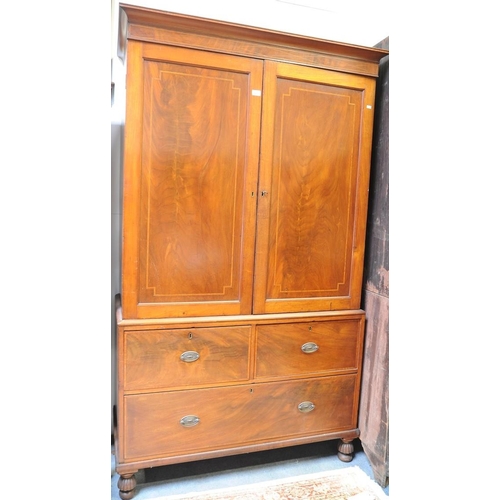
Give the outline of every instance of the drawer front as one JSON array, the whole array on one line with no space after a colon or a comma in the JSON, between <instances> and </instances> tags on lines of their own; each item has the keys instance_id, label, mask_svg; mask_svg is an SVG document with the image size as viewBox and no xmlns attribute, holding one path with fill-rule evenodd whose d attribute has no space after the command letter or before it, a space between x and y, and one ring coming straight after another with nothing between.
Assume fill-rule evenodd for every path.
<instances>
[{"instance_id":1,"label":"drawer front","mask_svg":"<svg viewBox=\"0 0 500 500\"><path fill-rule=\"evenodd\" d=\"M124 390L145 390L200 385L249 380L249 350L251 331L251 326L234 327L204 328L140 331L125 331L124 336Z\"/></svg>"},{"instance_id":2,"label":"drawer front","mask_svg":"<svg viewBox=\"0 0 500 500\"><path fill-rule=\"evenodd\" d=\"M256 377L277 377L309 374L340 370L356 370L360 367L361 357L362 321L359 319L334 321L263 325L257 327Z\"/></svg>"},{"instance_id":3,"label":"drawer front","mask_svg":"<svg viewBox=\"0 0 500 500\"><path fill-rule=\"evenodd\" d=\"M249 445L284 438L304 436L355 428L356 422L357 401L355 397L356 375L341 375L333 377L249 385L138 395L124 396L124 460L133 460L180 456L192 453Z\"/></svg>"}]
</instances>

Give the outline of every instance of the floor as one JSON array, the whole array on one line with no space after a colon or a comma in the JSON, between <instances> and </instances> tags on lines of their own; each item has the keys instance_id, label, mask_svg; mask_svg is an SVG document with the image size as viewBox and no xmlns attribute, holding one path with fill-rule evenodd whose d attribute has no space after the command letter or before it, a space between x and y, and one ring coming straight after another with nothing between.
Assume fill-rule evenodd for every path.
<instances>
[{"instance_id":1,"label":"floor","mask_svg":"<svg viewBox=\"0 0 500 500\"><path fill-rule=\"evenodd\" d=\"M204 491L220 488L242 485L347 467L356 465L373 479L373 471L359 441L355 440L355 452L353 460L348 463L340 461L336 454L336 441L324 442L234 456L147 469L136 474L137 484L135 500L155 499L161 496ZM117 486L118 475L114 470L114 456L112 452L111 500L120 500ZM388 496L389 486L383 489Z\"/></svg>"}]
</instances>

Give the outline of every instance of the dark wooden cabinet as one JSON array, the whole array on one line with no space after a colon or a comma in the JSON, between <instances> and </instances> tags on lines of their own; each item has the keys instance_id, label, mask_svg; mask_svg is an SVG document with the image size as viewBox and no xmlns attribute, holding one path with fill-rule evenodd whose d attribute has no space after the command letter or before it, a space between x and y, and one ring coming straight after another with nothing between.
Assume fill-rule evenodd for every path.
<instances>
[{"instance_id":1,"label":"dark wooden cabinet","mask_svg":"<svg viewBox=\"0 0 500 500\"><path fill-rule=\"evenodd\" d=\"M117 309L117 388L116 461L121 499L133 498L136 473L140 468L330 439L343 439L339 457L351 460L352 440L360 434L357 426L365 314L360 308L376 77L384 50L359 47L136 7L121 5L122 46L127 68L127 99L124 150L122 288Z\"/></svg>"},{"instance_id":2,"label":"dark wooden cabinet","mask_svg":"<svg viewBox=\"0 0 500 500\"><path fill-rule=\"evenodd\" d=\"M385 56L380 62L380 69L377 85L374 130L375 138L372 156L370 199L365 258L364 291L362 298L362 306L366 313L367 326L365 336L362 389L360 399L360 414L359 419L360 439L373 470L375 480L384 487L389 483L389 56ZM389 37L376 46L389 50Z\"/></svg>"}]
</instances>

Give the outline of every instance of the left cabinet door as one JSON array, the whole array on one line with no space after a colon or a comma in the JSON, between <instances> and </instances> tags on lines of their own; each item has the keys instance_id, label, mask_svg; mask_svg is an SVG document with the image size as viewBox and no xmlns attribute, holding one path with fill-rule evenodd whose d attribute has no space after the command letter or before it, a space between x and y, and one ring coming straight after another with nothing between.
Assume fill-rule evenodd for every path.
<instances>
[{"instance_id":1,"label":"left cabinet door","mask_svg":"<svg viewBox=\"0 0 500 500\"><path fill-rule=\"evenodd\" d=\"M251 313L257 187L263 62L259 60L130 40L127 53L127 95L124 158L123 201L122 304L124 318L149 318L241 314Z\"/></svg>"}]
</instances>

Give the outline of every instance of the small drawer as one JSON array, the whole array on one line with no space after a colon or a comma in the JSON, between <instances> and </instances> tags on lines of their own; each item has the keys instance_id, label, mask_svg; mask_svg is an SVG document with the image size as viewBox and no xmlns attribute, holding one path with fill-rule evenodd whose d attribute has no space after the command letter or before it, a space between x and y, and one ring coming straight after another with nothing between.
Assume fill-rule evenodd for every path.
<instances>
[{"instance_id":1,"label":"small drawer","mask_svg":"<svg viewBox=\"0 0 500 500\"><path fill-rule=\"evenodd\" d=\"M125 331L124 336L124 391L144 390L192 386L249 380L249 350L251 330L250 326L233 327L201 328L139 331Z\"/></svg>"},{"instance_id":2,"label":"small drawer","mask_svg":"<svg viewBox=\"0 0 500 500\"><path fill-rule=\"evenodd\" d=\"M355 428L356 422L357 400L355 396L356 375L341 375L313 379L213 388L124 396L124 459L129 461L162 457L178 457L189 454L258 444L296 437L311 436Z\"/></svg>"},{"instance_id":3,"label":"small drawer","mask_svg":"<svg viewBox=\"0 0 500 500\"><path fill-rule=\"evenodd\" d=\"M256 377L283 377L337 371L356 370L360 367L361 359L362 319L358 318L350 320L322 321L285 324L270 324L257 326L257 340Z\"/></svg>"}]
</instances>

